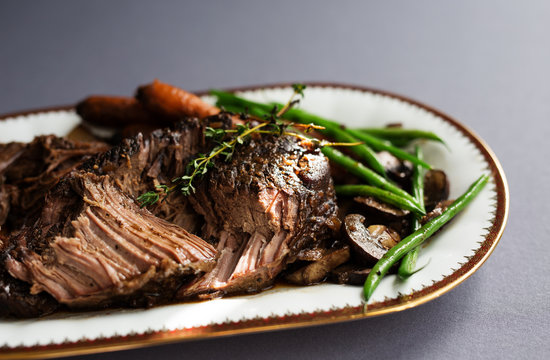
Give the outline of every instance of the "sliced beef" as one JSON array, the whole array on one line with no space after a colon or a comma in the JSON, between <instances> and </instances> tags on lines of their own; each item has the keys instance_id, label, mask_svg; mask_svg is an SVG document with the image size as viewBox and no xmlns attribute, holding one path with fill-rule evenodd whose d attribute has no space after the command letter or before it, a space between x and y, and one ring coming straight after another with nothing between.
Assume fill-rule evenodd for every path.
<instances>
[{"instance_id":1,"label":"sliced beef","mask_svg":"<svg viewBox=\"0 0 550 360\"><path fill-rule=\"evenodd\" d=\"M176 192L149 209L156 215L181 226L191 232L198 233L202 224L202 238L216 245L221 254L216 268L190 288L181 291L181 297L187 297L202 294L256 291L271 285L274 279L298 251L326 238L330 232L330 227L337 227L339 223L335 216L336 206L327 160L318 150L302 147L292 138L264 138L237 149L231 162L220 162L202 179L195 195L188 198ZM140 136L124 140L122 144L85 165L90 170L100 174L108 174L131 196L135 198L158 184L169 184L172 179L183 175L188 161L199 152L207 150L203 134L205 124L195 120L186 120L171 130L166 129L154 131L149 137ZM207 123L226 127L232 118L223 113L206 119Z\"/></svg>"},{"instance_id":2,"label":"sliced beef","mask_svg":"<svg viewBox=\"0 0 550 360\"><path fill-rule=\"evenodd\" d=\"M271 286L275 278L301 249L311 247L329 237L338 222L336 218L337 209L328 161L319 150L302 146L292 137L264 137L238 148L229 163L219 160L198 185L197 192L190 198L194 207L206 219L202 237L220 239L217 246L220 256L215 269L179 292L181 297L200 296L215 296L231 293L254 292Z\"/></svg>"},{"instance_id":3,"label":"sliced beef","mask_svg":"<svg viewBox=\"0 0 550 360\"><path fill-rule=\"evenodd\" d=\"M73 141L49 135L36 137L30 144L12 143L0 145L0 226L7 227L10 231L19 228L35 211L40 209L45 193L58 183L59 179L74 169L87 159L96 154L104 152L109 148L106 144L99 142L83 142Z\"/></svg>"},{"instance_id":4,"label":"sliced beef","mask_svg":"<svg viewBox=\"0 0 550 360\"><path fill-rule=\"evenodd\" d=\"M121 143L105 153L90 160L83 165L84 169L100 175L109 175L127 195L135 199L141 194L155 189L156 184L170 184L172 179L184 175L186 166L190 159L199 152L203 150L206 145L203 133L205 124L196 119L190 119L176 125L174 129L159 129L146 136L139 134L135 137L123 139ZM197 232L200 228L202 221L191 207L187 198L175 191L163 201L159 202L149 209L154 214L161 218L180 226L193 233Z\"/></svg>"},{"instance_id":5,"label":"sliced beef","mask_svg":"<svg viewBox=\"0 0 550 360\"><path fill-rule=\"evenodd\" d=\"M71 174L47 196L46 205L35 226L22 231L11 240L5 256L5 266L13 277L31 284L30 293L34 295L44 292L51 294L57 301L70 307L98 308L119 303L141 306L170 301L178 287L198 274L209 270L213 265L216 252L212 246L178 226L156 217L147 210L142 209L107 176L100 177L90 173L79 172ZM70 219L63 219L69 213Z\"/></svg>"},{"instance_id":6,"label":"sliced beef","mask_svg":"<svg viewBox=\"0 0 550 360\"><path fill-rule=\"evenodd\" d=\"M32 173L36 177L53 178L52 170L66 170L57 172L60 176L69 172L79 165L84 169L100 174L110 174L118 187L125 187L124 193L135 199L139 195L154 188L157 183L169 183L173 177L181 175L189 158L195 154L204 145L203 126L196 120L190 120L176 126L174 130L163 129L145 137L141 135L123 141L108 151L109 147L101 143L86 144L57 138L51 136L39 137L29 144L14 143L1 145L6 150L0 154L0 165L5 170L9 170L0 185L0 220L4 219L4 214L16 214L11 207L12 199L18 199L25 184L24 178ZM81 210L82 202L70 185L57 186L54 193L50 194L47 206L42 207L44 193L58 182L57 178L49 186L42 189L43 193L41 199L37 191L35 210L26 216L28 228L25 229L24 236L10 236L6 226L0 228L0 249L8 248L21 250L27 248L36 254L49 253L51 238L71 228L71 222ZM26 317L49 313L55 309L57 303L44 291L37 294L30 294L30 284L10 276L5 270L0 273L0 303L4 309L0 316L9 316ZM175 194L151 209L159 216L192 231L200 228L201 222L185 197ZM141 306L160 301L156 299L158 292L150 291L147 296L127 298L125 305ZM82 149L87 147L98 155L93 156L85 155L79 158L76 151L72 157L66 157L67 153L59 150ZM180 279L177 284L169 284L165 281L166 288L173 292L180 286ZM54 166L58 158L54 155L65 156L63 166ZM113 302L121 303L125 297L113 296ZM221 116L213 121L227 122L226 116ZM39 173L44 170L50 170L50 175ZM25 240L24 247L20 245L21 239ZM164 296L164 301L169 301L170 296ZM102 299L101 303L105 304L110 302ZM172 275L171 279L181 278ZM165 287L157 286L160 290Z\"/></svg>"}]
</instances>

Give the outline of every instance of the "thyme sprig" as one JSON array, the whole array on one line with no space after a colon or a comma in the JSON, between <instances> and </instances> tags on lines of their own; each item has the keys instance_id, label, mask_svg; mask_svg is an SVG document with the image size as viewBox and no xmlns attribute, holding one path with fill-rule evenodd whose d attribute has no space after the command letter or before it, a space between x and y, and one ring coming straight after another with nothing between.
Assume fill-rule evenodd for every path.
<instances>
[{"instance_id":1,"label":"thyme sprig","mask_svg":"<svg viewBox=\"0 0 550 360\"><path fill-rule=\"evenodd\" d=\"M185 175L172 179L172 185L156 185L157 191L149 191L136 198L142 208L159 202L161 195L166 196L178 189L186 196L196 192L194 184L196 179L206 174L214 165L214 158L221 157L228 162L233 156L236 146L247 143L253 134L269 134L277 136L288 135L295 136L305 143L323 146L354 146L362 143L335 143L308 137L296 132L287 130L292 127L307 133L314 130L323 130L324 127L312 124L298 124L281 119L288 110L300 102L296 97L302 97L306 86L301 84L292 85L294 92L286 104L280 109L275 105L271 111L263 120L243 113L240 117L249 121L242 125L238 125L235 129L225 129L206 127L205 132L205 137L217 145L208 154L200 154L188 163ZM250 120L254 121L259 124L252 126Z\"/></svg>"},{"instance_id":2,"label":"thyme sprig","mask_svg":"<svg viewBox=\"0 0 550 360\"><path fill-rule=\"evenodd\" d=\"M173 186L161 185L157 185L156 188L161 190L166 196L178 188L186 196L195 192L196 189L193 183L196 178L205 174L214 166L213 159L219 156L223 156L225 161L229 161L233 155L236 144L244 144L248 137L260 129L270 124L265 122L250 128L249 123L237 126L237 136L230 141L224 141L227 130L220 129L206 128L205 136L218 143L208 154L200 154L194 159L189 162L186 168L186 175L176 178L172 180ZM159 201L161 193L150 191L139 196L137 199L141 207L152 205Z\"/></svg>"}]
</instances>

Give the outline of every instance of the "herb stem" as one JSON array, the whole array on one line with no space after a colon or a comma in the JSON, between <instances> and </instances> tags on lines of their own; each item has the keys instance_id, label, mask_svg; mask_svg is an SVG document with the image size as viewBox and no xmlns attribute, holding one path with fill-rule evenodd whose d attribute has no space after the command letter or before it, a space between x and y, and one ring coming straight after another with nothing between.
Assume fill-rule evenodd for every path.
<instances>
[{"instance_id":1,"label":"herb stem","mask_svg":"<svg viewBox=\"0 0 550 360\"><path fill-rule=\"evenodd\" d=\"M244 138L250 134L255 132L259 129L269 124L270 123L262 123L252 128L248 129L229 142L222 144L218 150L212 153L207 157L204 158L198 165L190 176L191 177L190 182L191 182L193 178L197 175L198 171L204 167L206 163L207 163L224 151L230 148L238 142L241 142Z\"/></svg>"}]
</instances>

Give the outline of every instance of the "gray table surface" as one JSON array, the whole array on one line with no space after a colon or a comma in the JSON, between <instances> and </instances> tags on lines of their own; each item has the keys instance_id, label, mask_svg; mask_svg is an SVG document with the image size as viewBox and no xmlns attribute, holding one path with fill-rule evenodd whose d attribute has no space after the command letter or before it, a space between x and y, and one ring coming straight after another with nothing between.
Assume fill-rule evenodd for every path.
<instances>
[{"instance_id":1,"label":"gray table surface","mask_svg":"<svg viewBox=\"0 0 550 360\"><path fill-rule=\"evenodd\" d=\"M550 124L550 2L544 1L470 1L179 1L52 1L46 2L0 1L0 113L53 105L72 104L89 93L131 94L137 85L158 78L190 90L289 81L336 81L375 87L406 95L440 109L477 131L495 151L507 174L511 195L511 208L508 226L496 250L479 271L448 294L419 307L396 314L352 322L308 328L181 343L85 357L103 359L220 358L276 359L397 358L409 359L474 358L514 359L523 358L550 358L550 288L548 255L550 251L549 190L548 142Z\"/></svg>"}]
</instances>

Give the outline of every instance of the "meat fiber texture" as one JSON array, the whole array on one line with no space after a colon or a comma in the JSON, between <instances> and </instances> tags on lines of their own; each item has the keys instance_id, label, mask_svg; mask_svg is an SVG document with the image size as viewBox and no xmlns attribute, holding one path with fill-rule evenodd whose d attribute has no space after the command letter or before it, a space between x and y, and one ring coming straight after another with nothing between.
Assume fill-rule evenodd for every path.
<instances>
[{"instance_id":1,"label":"meat fiber texture","mask_svg":"<svg viewBox=\"0 0 550 360\"><path fill-rule=\"evenodd\" d=\"M74 308L101 308L107 306L145 306L197 297L206 298L228 294L259 291L272 285L276 277L295 257L300 250L317 246L332 236L337 211L333 187L327 159L317 149L299 144L295 138L262 136L236 148L232 161L216 160L215 166L203 177L199 179L196 193L188 197L176 193L147 210L139 208L134 199L141 194L184 174L186 165L193 156L211 146L204 141L204 128L208 122L190 119L170 129L158 130L147 136L140 135L124 140L112 149L89 159L76 171L72 171L47 193L42 209L23 230L12 232L5 238L2 259L5 265L0 277L10 291L0 291L0 305L4 305L4 316L35 316L52 311L58 303ZM217 115L212 121L224 122Z\"/></svg>"},{"instance_id":2,"label":"meat fiber texture","mask_svg":"<svg viewBox=\"0 0 550 360\"><path fill-rule=\"evenodd\" d=\"M11 231L21 226L24 219L29 217L29 213L41 208L44 195L65 175L94 155L105 152L109 148L107 144L99 142L86 142L72 141L50 135L36 137L31 143L27 144L14 142L6 144L0 144L0 226L6 231Z\"/></svg>"},{"instance_id":3,"label":"meat fiber texture","mask_svg":"<svg viewBox=\"0 0 550 360\"><path fill-rule=\"evenodd\" d=\"M210 270L216 252L214 248L196 236L175 225L152 215L149 211L142 209L111 182L108 176L99 177L91 173L79 172L67 179L61 187L68 186L67 192L75 191L79 200L53 212L52 207L46 206L37 228L47 229L60 223L59 215L70 209L75 218L60 227L41 236L32 231L19 234L19 247L7 255L6 266L12 276L32 284L31 295L46 291L59 302L73 307L100 307L125 301L149 301L148 297L162 298L166 301L171 299L170 289L175 289L187 276ZM57 193L53 192L46 200L47 204L54 203Z\"/></svg>"},{"instance_id":4,"label":"meat fiber texture","mask_svg":"<svg viewBox=\"0 0 550 360\"><path fill-rule=\"evenodd\" d=\"M302 146L291 136L263 137L238 150L230 162L218 161L191 198L193 206L205 219L203 237L218 239L217 248L220 255L215 268L191 285L180 290L180 297L192 296L209 297L232 293L256 292L272 285L277 275L291 262L299 251L305 248L318 246L331 235L336 219L337 208L328 161L318 149Z\"/></svg>"},{"instance_id":5,"label":"meat fiber texture","mask_svg":"<svg viewBox=\"0 0 550 360\"><path fill-rule=\"evenodd\" d=\"M58 183L60 179L89 158L108 149L108 145L101 142L82 142L68 140L49 135L37 137L29 144L14 142L0 145L0 316L12 316L25 317L36 316L51 312L59 306L50 295L44 292L36 295L30 295L30 284L11 277L3 265L5 249L10 245L9 234L17 232L22 226L33 226L33 222L39 214L42 208L45 194Z\"/></svg>"}]
</instances>

